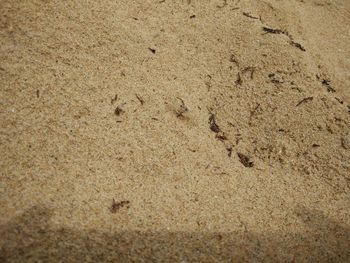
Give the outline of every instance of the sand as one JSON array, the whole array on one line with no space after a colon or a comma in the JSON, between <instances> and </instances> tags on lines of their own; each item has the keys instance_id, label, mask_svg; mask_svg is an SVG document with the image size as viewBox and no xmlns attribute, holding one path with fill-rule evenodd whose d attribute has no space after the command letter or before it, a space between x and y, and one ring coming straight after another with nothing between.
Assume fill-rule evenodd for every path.
<instances>
[{"instance_id":1,"label":"sand","mask_svg":"<svg viewBox=\"0 0 350 263\"><path fill-rule=\"evenodd\" d=\"M346 0L264 0L218 0L206 1L192 0L162 1L138 0L98 1L0 0L0 152L0 262L310 262L346 262L350 257L350 3Z\"/></svg>"}]
</instances>

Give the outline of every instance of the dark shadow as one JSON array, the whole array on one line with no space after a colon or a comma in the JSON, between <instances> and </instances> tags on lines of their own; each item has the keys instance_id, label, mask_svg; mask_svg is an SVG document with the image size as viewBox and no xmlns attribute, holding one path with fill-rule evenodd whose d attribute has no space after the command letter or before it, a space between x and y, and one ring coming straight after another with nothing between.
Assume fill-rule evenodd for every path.
<instances>
[{"instance_id":1,"label":"dark shadow","mask_svg":"<svg viewBox=\"0 0 350 263\"><path fill-rule=\"evenodd\" d=\"M146 232L128 231L114 234L97 231L80 232L73 229L63 228L58 230L50 228L49 221L51 214L50 210L40 207L34 207L7 224L0 227L1 240L0 257L0 262L55 262L59 261L66 262L179 262L241 262L245 261L256 262L350 262L350 230L341 226L329 220L319 211L311 211L301 208L296 211L309 230L303 234L281 233L264 233L260 234L248 232L217 233L205 232Z\"/></svg>"}]
</instances>

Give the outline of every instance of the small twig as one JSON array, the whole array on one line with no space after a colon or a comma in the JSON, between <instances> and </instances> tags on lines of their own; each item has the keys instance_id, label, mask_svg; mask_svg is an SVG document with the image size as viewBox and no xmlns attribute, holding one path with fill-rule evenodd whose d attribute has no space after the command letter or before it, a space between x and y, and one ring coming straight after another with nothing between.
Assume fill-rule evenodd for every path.
<instances>
[{"instance_id":1,"label":"small twig","mask_svg":"<svg viewBox=\"0 0 350 263\"><path fill-rule=\"evenodd\" d=\"M263 29L265 32L265 34L269 33L274 34L282 34L286 35L289 39L289 43L293 46L305 52L306 50L301 44L294 41L292 36L286 31L280 29L276 29L265 27L263 27Z\"/></svg>"},{"instance_id":2,"label":"small twig","mask_svg":"<svg viewBox=\"0 0 350 263\"><path fill-rule=\"evenodd\" d=\"M335 97L336 100L341 104L345 103L339 98Z\"/></svg>"},{"instance_id":3,"label":"small twig","mask_svg":"<svg viewBox=\"0 0 350 263\"><path fill-rule=\"evenodd\" d=\"M290 40L290 43L291 45L296 47L301 50L305 52L306 50L301 44L296 42L292 40Z\"/></svg>"},{"instance_id":4,"label":"small twig","mask_svg":"<svg viewBox=\"0 0 350 263\"><path fill-rule=\"evenodd\" d=\"M258 17L252 16L252 15L246 12L243 12L243 15L249 18L256 19L261 19Z\"/></svg>"},{"instance_id":5,"label":"small twig","mask_svg":"<svg viewBox=\"0 0 350 263\"><path fill-rule=\"evenodd\" d=\"M313 97L307 97L303 99L295 106L297 107L302 104L308 101L312 101L313 99Z\"/></svg>"},{"instance_id":6,"label":"small twig","mask_svg":"<svg viewBox=\"0 0 350 263\"><path fill-rule=\"evenodd\" d=\"M139 96L136 94L135 95L137 99L138 99L142 106L144 104L144 100Z\"/></svg>"},{"instance_id":7,"label":"small twig","mask_svg":"<svg viewBox=\"0 0 350 263\"><path fill-rule=\"evenodd\" d=\"M254 164L251 160L250 162L250 158L247 156L241 153L237 153L238 156L240 161L245 167L249 167L249 168L254 166Z\"/></svg>"},{"instance_id":8,"label":"small twig","mask_svg":"<svg viewBox=\"0 0 350 263\"><path fill-rule=\"evenodd\" d=\"M288 35L286 32L280 29L276 29L265 27L263 27L263 29L266 33L265 34L269 33L274 34L284 34Z\"/></svg>"},{"instance_id":9,"label":"small twig","mask_svg":"<svg viewBox=\"0 0 350 263\"><path fill-rule=\"evenodd\" d=\"M217 124L216 125L215 115L212 113L210 113L209 120L210 128L213 132L218 133L221 131L221 130Z\"/></svg>"}]
</instances>

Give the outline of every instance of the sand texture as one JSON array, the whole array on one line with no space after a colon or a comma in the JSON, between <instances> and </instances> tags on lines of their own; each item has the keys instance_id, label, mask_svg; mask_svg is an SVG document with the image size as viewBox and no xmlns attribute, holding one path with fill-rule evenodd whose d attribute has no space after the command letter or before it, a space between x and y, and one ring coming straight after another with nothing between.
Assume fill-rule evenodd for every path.
<instances>
[{"instance_id":1,"label":"sand texture","mask_svg":"<svg viewBox=\"0 0 350 263\"><path fill-rule=\"evenodd\" d=\"M350 0L342 0L108 0L94 1L0 0L0 262L350 262Z\"/></svg>"}]
</instances>

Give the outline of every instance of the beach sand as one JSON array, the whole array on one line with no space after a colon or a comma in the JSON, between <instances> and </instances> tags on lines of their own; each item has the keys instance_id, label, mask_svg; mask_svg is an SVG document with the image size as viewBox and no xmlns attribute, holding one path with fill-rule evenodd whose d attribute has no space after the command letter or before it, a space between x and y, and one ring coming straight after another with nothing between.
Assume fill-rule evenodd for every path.
<instances>
[{"instance_id":1,"label":"beach sand","mask_svg":"<svg viewBox=\"0 0 350 263\"><path fill-rule=\"evenodd\" d=\"M202 0L136 0L100 1L0 0L0 9L0 262L316 262L348 262L350 254L350 0L264 0Z\"/></svg>"}]
</instances>

